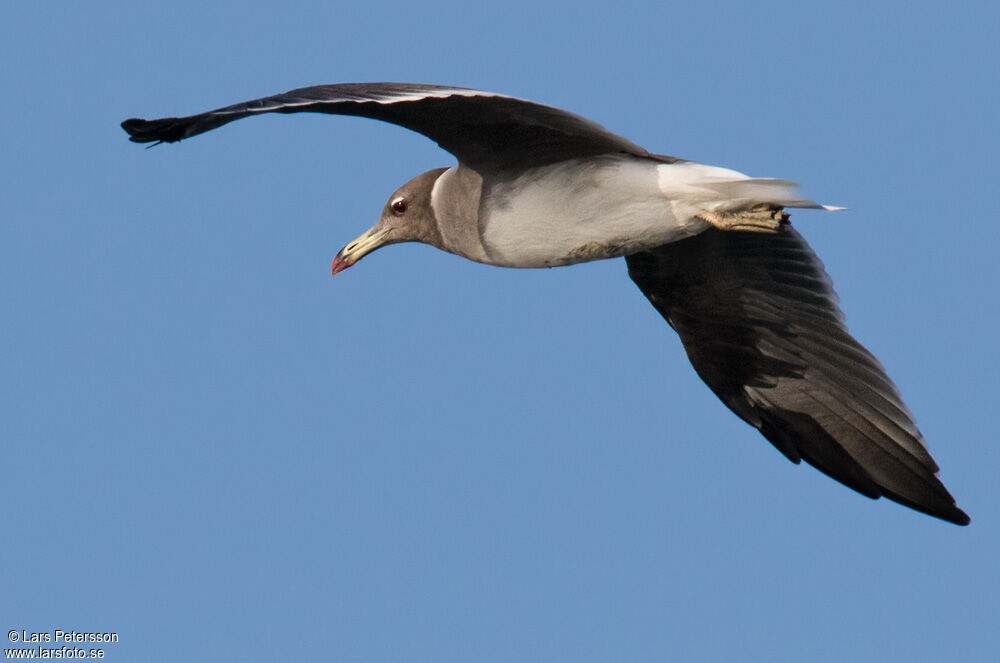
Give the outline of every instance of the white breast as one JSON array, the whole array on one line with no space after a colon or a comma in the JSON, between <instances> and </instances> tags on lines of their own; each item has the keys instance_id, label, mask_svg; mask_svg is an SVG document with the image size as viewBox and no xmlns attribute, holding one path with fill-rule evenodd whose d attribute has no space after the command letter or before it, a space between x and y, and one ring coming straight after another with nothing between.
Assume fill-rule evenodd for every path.
<instances>
[{"instance_id":1,"label":"white breast","mask_svg":"<svg viewBox=\"0 0 1000 663\"><path fill-rule=\"evenodd\" d=\"M705 229L708 223L691 217L678 218L660 187L656 162L620 156L573 160L529 170L515 180L496 184L487 189L488 198L482 208L482 241L491 263L515 267L540 267L562 265L623 255L669 242Z\"/></svg>"}]
</instances>

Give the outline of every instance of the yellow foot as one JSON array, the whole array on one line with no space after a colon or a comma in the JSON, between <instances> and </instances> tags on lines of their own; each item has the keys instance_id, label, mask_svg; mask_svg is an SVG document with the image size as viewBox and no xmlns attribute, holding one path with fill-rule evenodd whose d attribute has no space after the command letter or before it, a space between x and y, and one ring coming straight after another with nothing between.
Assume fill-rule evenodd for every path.
<instances>
[{"instance_id":1,"label":"yellow foot","mask_svg":"<svg viewBox=\"0 0 1000 663\"><path fill-rule=\"evenodd\" d=\"M739 210L716 212L702 212L699 217L721 230L730 231L746 231L768 233L775 233L784 224L788 222L789 215L780 208L762 205L751 208Z\"/></svg>"}]
</instances>

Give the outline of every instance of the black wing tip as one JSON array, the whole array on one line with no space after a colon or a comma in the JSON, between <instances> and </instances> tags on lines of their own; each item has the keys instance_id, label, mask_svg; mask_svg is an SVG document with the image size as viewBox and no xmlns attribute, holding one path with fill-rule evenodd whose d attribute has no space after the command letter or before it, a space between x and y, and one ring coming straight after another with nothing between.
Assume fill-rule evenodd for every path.
<instances>
[{"instance_id":1,"label":"black wing tip","mask_svg":"<svg viewBox=\"0 0 1000 663\"><path fill-rule=\"evenodd\" d=\"M963 511L956 506L953 510L953 515L949 518L944 518L948 521L960 526L968 526L971 522L971 518Z\"/></svg>"},{"instance_id":2,"label":"black wing tip","mask_svg":"<svg viewBox=\"0 0 1000 663\"><path fill-rule=\"evenodd\" d=\"M176 118L166 118L154 120L148 120L136 118L131 118L122 122L120 126L129 134L129 140L136 143L167 142L176 142L185 137L184 132L185 126L179 123Z\"/></svg>"},{"instance_id":3,"label":"black wing tip","mask_svg":"<svg viewBox=\"0 0 1000 663\"><path fill-rule=\"evenodd\" d=\"M904 505L926 514L954 524L960 526L966 526L970 524L971 520L969 516L962 510L953 504L951 506L942 508L929 508L902 500L892 495L885 496Z\"/></svg>"},{"instance_id":4,"label":"black wing tip","mask_svg":"<svg viewBox=\"0 0 1000 663\"><path fill-rule=\"evenodd\" d=\"M944 505L913 501L893 492L881 488L877 494L868 494L862 491L856 491L874 500L884 497L896 503L924 514L959 526L968 526L972 519L954 503Z\"/></svg>"},{"instance_id":5,"label":"black wing tip","mask_svg":"<svg viewBox=\"0 0 1000 663\"><path fill-rule=\"evenodd\" d=\"M911 501L896 495L888 492L883 492L884 496L893 501L917 511L959 526L966 526L970 524L971 520L968 515L954 504L947 506L929 506Z\"/></svg>"}]
</instances>

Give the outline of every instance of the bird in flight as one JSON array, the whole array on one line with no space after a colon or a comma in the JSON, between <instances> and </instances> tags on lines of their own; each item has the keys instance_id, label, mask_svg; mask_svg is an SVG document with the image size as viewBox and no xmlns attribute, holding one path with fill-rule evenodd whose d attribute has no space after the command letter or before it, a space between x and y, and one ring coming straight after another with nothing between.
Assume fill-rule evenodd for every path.
<instances>
[{"instance_id":1,"label":"bird in flight","mask_svg":"<svg viewBox=\"0 0 1000 663\"><path fill-rule=\"evenodd\" d=\"M735 414L755 428L793 463L805 462L871 499L883 497L961 526L970 521L938 478L938 468L898 391L877 359L848 333L832 283L819 259L789 221L788 208L832 208L802 197L794 183L779 179L750 177L736 171L652 153L582 117L560 109L499 94L457 87L402 83L351 83L307 87L186 117L125 120L121 126L136 143L176 142L259 113L311 112L365 117L396 124L427 136L458 159L456 165L420 174L391 193L376 224L341 250L331 263L335 275L374 250L393 243L418 241L484 264L523 268L551 267L624 256L630 277L679 336L698 375Z\"/></svg>"}]
</instances>

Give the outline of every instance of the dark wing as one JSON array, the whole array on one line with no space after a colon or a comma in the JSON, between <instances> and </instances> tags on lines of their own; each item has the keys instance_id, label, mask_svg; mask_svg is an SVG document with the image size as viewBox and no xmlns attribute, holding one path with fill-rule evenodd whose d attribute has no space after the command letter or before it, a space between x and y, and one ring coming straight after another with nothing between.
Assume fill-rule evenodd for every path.
<instances>
[{"instance_id":1,"label":"dark wing","mask_svg":"<svg viewBox=\"0 0 1000 663\"><path fill-rule=\"evenodd\" d=\"M121 123L133 142L174 142L211 130L238 119L256 114L310 112L368 117L396 124L426 135L463 162L473 166L486 163L500 167L530 167L572 158L612 152L624 152L647 157L646 151L589 120L559 109L506 96L464 88L404 83L347 83L303 88L191 116L150 120L130 119Z\"/></svg>"},{"instance_id":2,"label":"dark wing","mask_svg":"<svg viewBox=\"0 0 1000 663\"><path fill-rule=\"evenodd\" d=\"M786 222L777 234L708 230L696 236L626 257L630 276L679 335L696 372L731 410L756 428L795 464L803 459L831 477L869 497L885 497L915 509L963 526L970 521L935 475L938 469L901 397L879 362L848 333L830 280L821 263L803 238Z\"/></svg>"}]
</instances>

